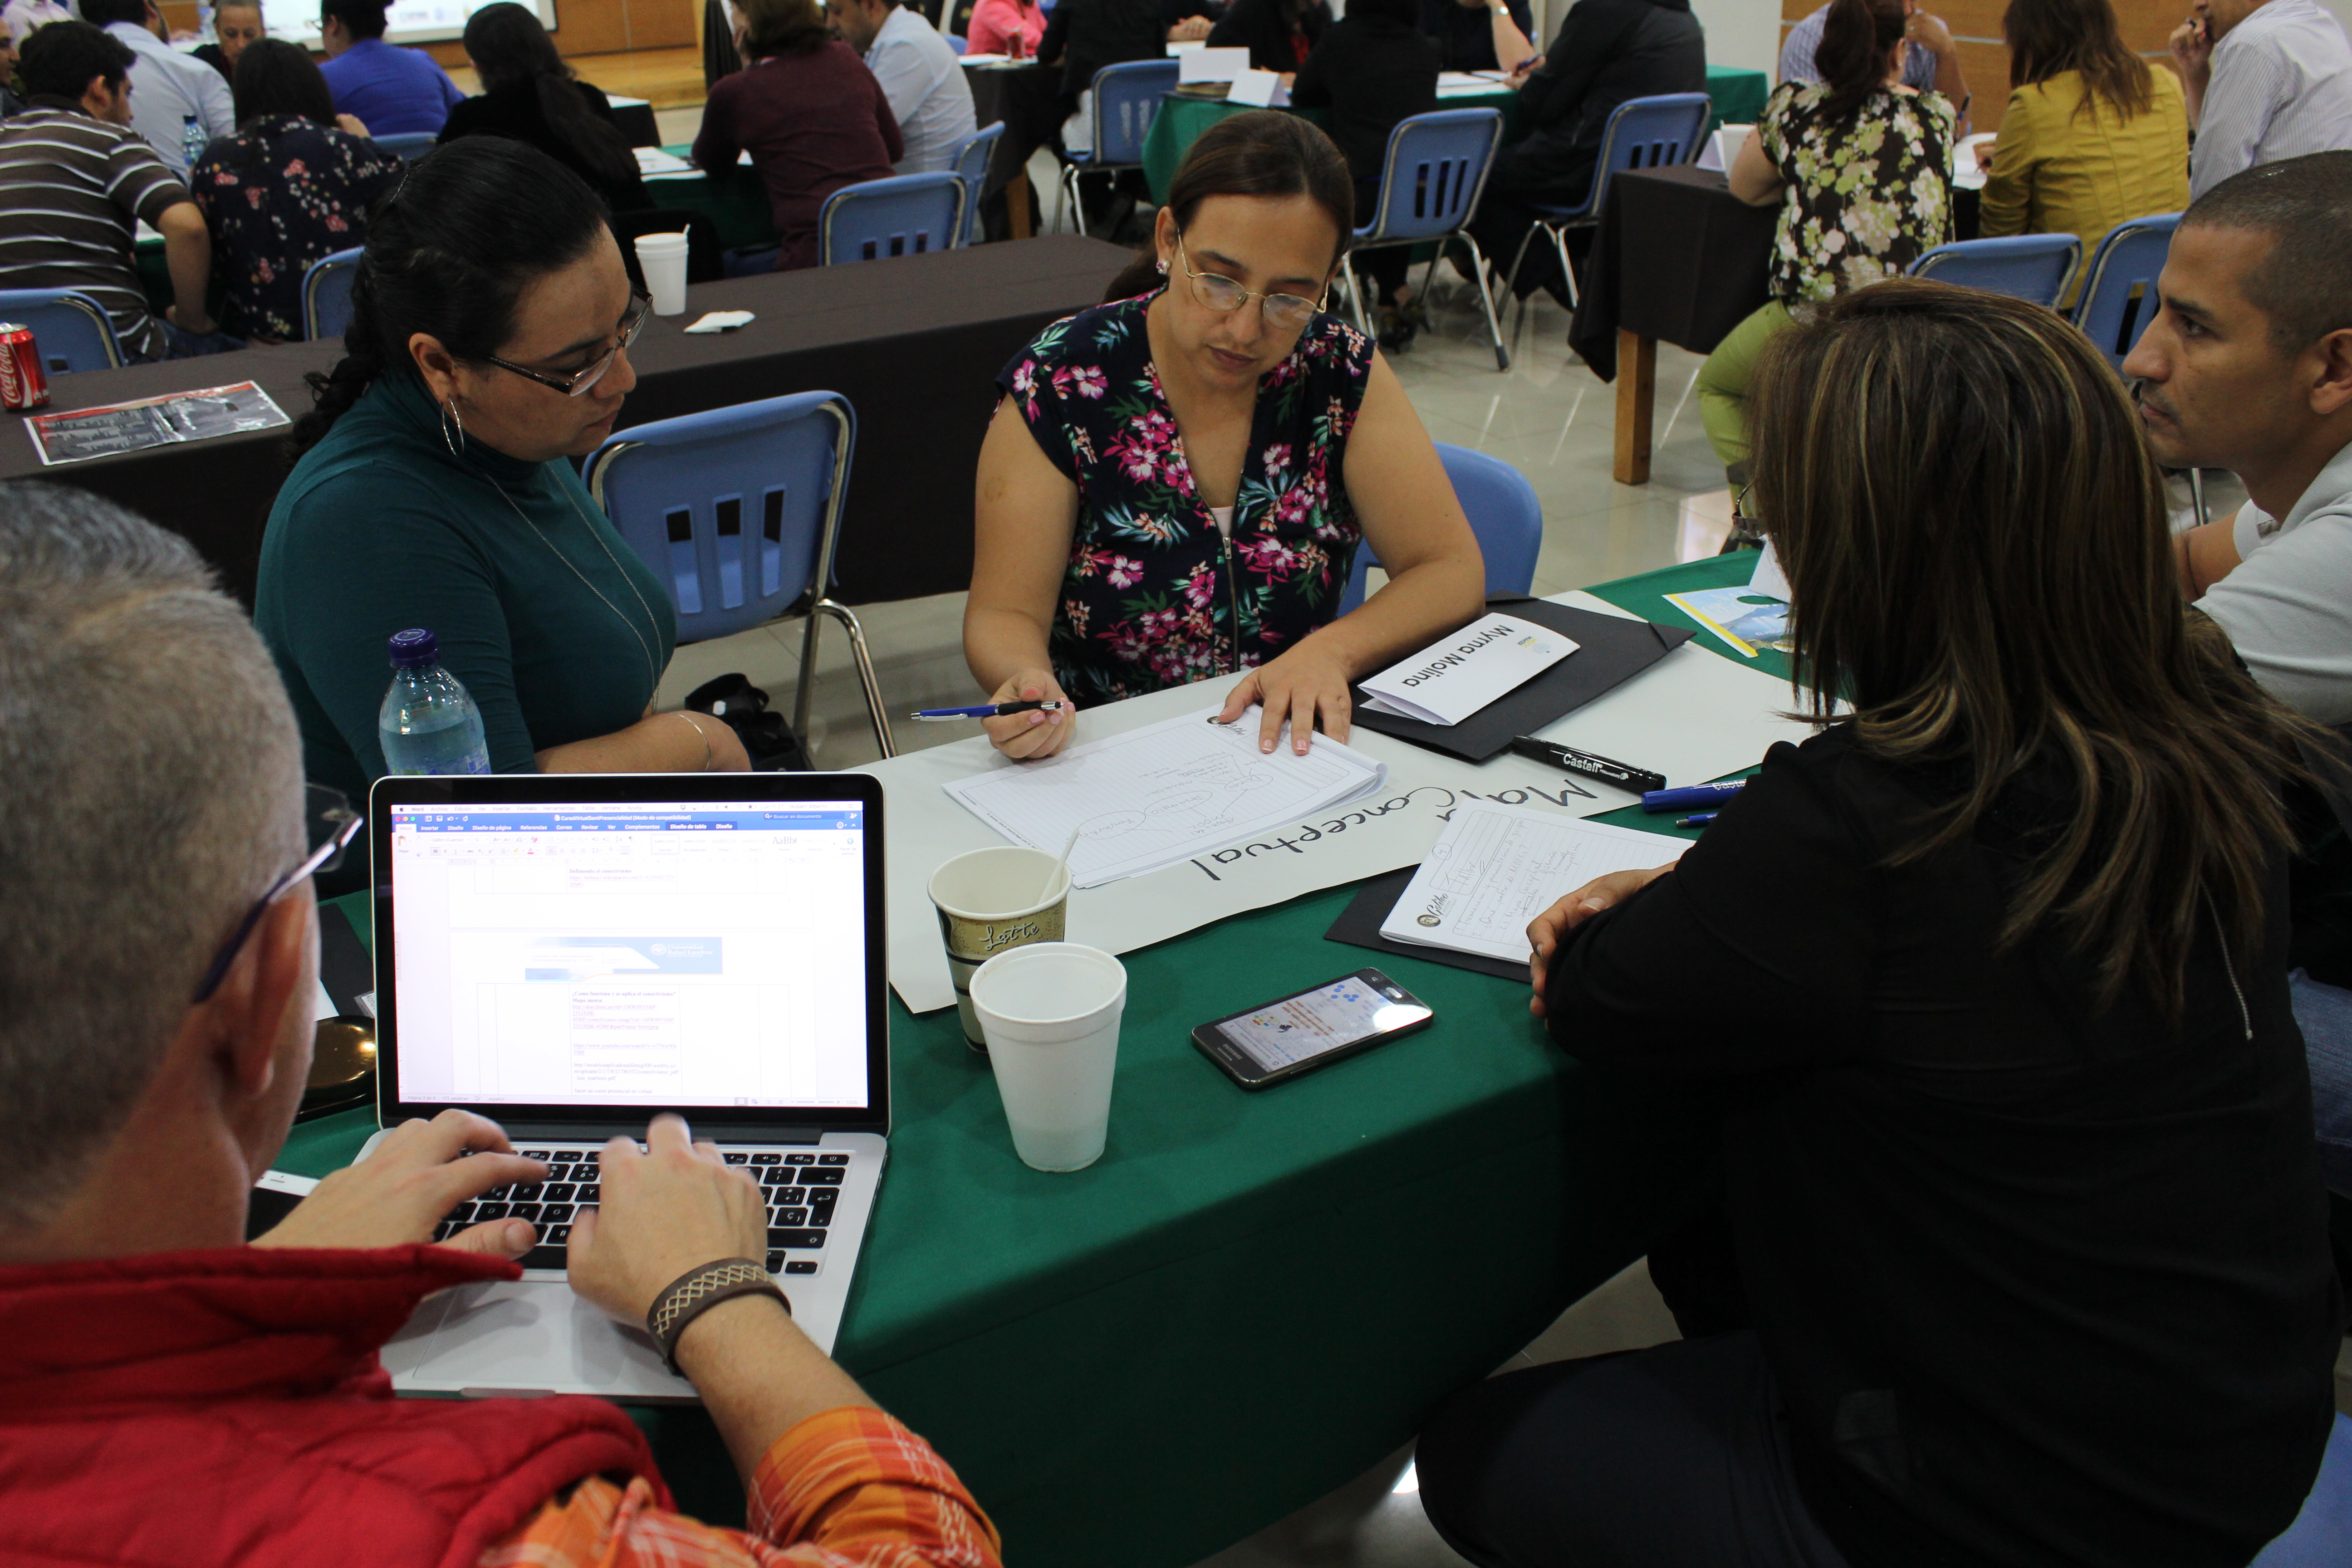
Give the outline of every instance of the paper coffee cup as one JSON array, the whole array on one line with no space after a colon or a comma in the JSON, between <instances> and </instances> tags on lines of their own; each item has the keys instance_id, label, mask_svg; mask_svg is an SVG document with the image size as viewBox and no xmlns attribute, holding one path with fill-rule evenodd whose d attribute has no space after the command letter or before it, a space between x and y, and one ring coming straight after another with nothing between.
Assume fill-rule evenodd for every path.
<instances>
[{"instance_id":1,"label":"paper coffee cup","mask_svg":"<svg viewBox=\"0 0 2352 1568\"><path fill-rule=\"evenodd\" d=\"M688 239L684 233L642 235L634 239L635 247L652 302L652 313L660 316L682 315L686 308Z\"/></svg>"},{"instance_id":2,"label":"paper coffee cup","mask_svg":"<svg viewBox=\"0 0 2352 1568\"><path fill-rule=\"evenodd\" d=\"M971 999L987 1037L992 1067L1018 1156L1033 1169L1047 1172L1078 1171L1097 1160L1105 1146L1126 986L1124 965L1105 952L1073 942L1043 942L1008 950L982 964L972 978Z\"/></svg>"},{"instance_id":3,"label":"paper coffee cup","mask_svg":"<svg viewBox=\"0 0 2352 1568\"><path fill-rule=\"evenodd\" d=\"M985 1051L987 1046L969 993L973 972L996 954L1014 946L1063 940L1070 878L1058 858L1034 848L1006 846L971 851L942 862L930 878L929 890L938 916L965 1038L973 1048Z\"/></svg>"}]
</instances>

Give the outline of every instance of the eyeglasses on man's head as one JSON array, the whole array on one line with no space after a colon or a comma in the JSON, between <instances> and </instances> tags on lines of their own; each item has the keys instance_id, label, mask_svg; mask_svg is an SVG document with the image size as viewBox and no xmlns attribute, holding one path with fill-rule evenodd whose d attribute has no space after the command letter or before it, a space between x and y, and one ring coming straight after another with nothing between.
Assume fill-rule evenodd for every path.
<instances>
[{"instance_id":1,"label":"eyeglasses on man's head","mask_svg":"<svg viewBox=\"0 0 2352 1568\"><path fill-rule=\"evenodd\" d=\"M304 859L280 878L251 906L215 957L191 997L191 1006L204 1004L215 993L271 903L308 877L339 868L344 853L365 824L365 817L340 792L324 785L306 785L305 814L307 834L311 847Z\"/></svg>"}]
</instances>

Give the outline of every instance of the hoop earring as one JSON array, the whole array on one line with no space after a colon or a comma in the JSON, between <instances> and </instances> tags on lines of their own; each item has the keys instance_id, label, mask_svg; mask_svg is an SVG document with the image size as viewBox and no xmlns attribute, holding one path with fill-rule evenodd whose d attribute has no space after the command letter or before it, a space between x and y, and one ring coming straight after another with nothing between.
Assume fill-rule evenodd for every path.
<instances>
[{"instance_id":1,"label":"hoop earring","mask_svg":"<svg viewBox=\"0 0 2352 1568\"><path fill-rule=\"evenodd\" d=\"M461 419L457 413L454 398L441 406L441 425L446 445L454 458L462 458L465 437Z\"/></svg>"}]
</instances>

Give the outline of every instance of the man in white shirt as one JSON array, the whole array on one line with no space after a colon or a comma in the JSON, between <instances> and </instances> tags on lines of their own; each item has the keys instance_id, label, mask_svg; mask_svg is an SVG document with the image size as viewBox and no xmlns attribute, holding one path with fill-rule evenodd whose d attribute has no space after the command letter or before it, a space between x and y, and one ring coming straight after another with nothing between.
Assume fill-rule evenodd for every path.
<instances>
[{"instance_id":1,"label":"man in white shirt","mask_svg":"<svg viewBox=\"0 0 2352 1568\"><path fill-rule=\"evenodd\" d=\"M2170 49L2182 76L2194 141L2190 163L2191 197L2200 197L2222 181L2252 166L2316 152L2352 147L2352 42L2335 16L2316 0L2195 0L2192 15L2170 35Z\"/></svg>"},{"instance_id":2,"label":"man in white shirt","mask_svg":"<svg viewBox=\"0 0 2352 1568\"><path fill-rule=\"evenodd\" d=\"M184 182L191 165L187 143L188 117L194 117L205 142L234 133L236 120L229 84L213 68L194 57L171 48L162 37L162 20L152 0L81 0L82 19L99 26L131 47L136 57L130 69L133 131L152 146L169 168Z\"/></svg>"},{"instance_id":3,"label":"man in white shirt","mask_svg":"<svg viewBox=\"0 0 2352 1568\"><path fill-rule=\"evenodd\" d=\"M1905 0L1906 29L1904 84L1918 90L1936 89L1950 101L1964 120L1968 114L1969 94L1957 47L1947 26L1938 18L1918 8L1918 0ZM1780 82L1811 82L1822 79L1815 59L1830 7L1825 5L1791 26L1779 58Z\"/></svg>"},{"instance_id":4,"label":"man in white shirt","mask_svg":"<svg viewBox=\"0 0 2352 1568\"><path fill-rule=\"evenodd\" d=\"M921 14L893 0L826 0L827 14L842 38L859 52L882 88L904 136L904 155L893 168L899 175L950 170L956 144L976 129L972 98L957 54Z\"/></svg>"},{"instance_id":5,"label":"man in white shirt","mask_svg":"<svg viewBox=\"0 0 2352 1568\"><path fill-rule=\"evenodd\" d=\"M2150 449L2166 467L2225 467L2240 475L2251 500L2234 514L2178 535L2174 548L2183 592L2227 634L2257 683L2307 718L2329 727L2352 726L2352 151L2331 151L2266 163L2222 181L2185 213L2157 284L2160 309L2122 368L2134 385ZM2352 1196L2352 982L2342 947L2314 942L2303 887L2341 903L2325 831L2305 836L2314 874L2299 878L2292 999L2310 1060L2322 1165L2331 1188Z\"/></svg>"}]
</instances>

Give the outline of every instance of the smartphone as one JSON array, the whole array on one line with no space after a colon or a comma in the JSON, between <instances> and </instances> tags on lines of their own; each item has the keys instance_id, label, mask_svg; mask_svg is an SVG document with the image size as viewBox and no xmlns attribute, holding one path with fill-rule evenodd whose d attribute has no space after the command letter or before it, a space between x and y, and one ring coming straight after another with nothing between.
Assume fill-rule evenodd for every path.
<instances>
[{"instance_id":1,"label":"smartphone","mask_svg":"<svg viewBox=\"0 0 2352 1568\"><path fill-rule=\"evenodd\" d=\"M1295 1077L1328 1063L1426 1026L1433 1017L1433 1010L1378 969L1365 968L1318 986L1197 1027L1192 1033L1193 1043L1242 1087L1252 1090Z\"/></svg>"},{"instance_id":2,"label":"smartphone","mask_svg":"<svg viewBox=\"0 0 2352 1568\"><path fill-rule=\"evenodd\" d=\"M319 1180L274 1170L265 1172L250 1193L245 1237L249 1242L281 1222L318 1184Z\"/></svg>"}]
</instances>

